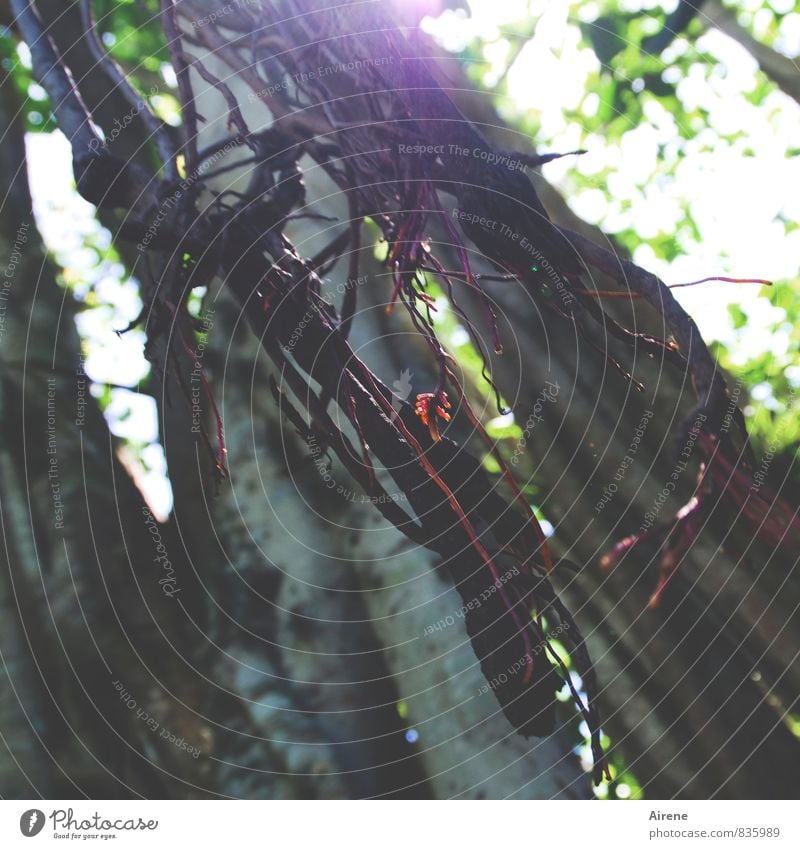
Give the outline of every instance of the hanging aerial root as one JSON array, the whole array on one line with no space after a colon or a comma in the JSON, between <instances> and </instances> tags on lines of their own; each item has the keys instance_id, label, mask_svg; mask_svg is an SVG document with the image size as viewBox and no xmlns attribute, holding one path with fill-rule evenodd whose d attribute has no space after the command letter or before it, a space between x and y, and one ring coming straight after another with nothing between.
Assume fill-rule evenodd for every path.
<instances>
[{"instance_id":1,"label":"hanging aerial root","mask_svg":"<svg viewBox=\"0 0 800 849\"><path fill-rule=\"evenodd\" d=\"M738 521L746 521L749 531L773 550L797 551L800 546L800 520L788 504L752 473L746 475L728 455L729 443L701 431L697 438L706 458L700 465L695 490L689 501L667 522L653 525L623 539L600 559L600 566L606 570L617 565L627 553L643 544L656 545L658 550L660 573L657 585L650 599L651 608L658 605L667 586L714 511L718 509Z\"/></svg>"},{"instance_id":2,"label":"hanging aerial root","mask_svg":"<svg viewBox=\"0 0 800 849\"><path fill-rule=\"evenodd\" d=\"M721 276L713 276L686 283L667 284L667 288L672 289L691 287L713 281L741 284L755 284L767 286L773 286L772 281L756 278L737 278ZM602 299L626 299L631 300L640 299L644 296L639 293L628 290L624 291L612 290L583 289L579 291L580 296Z\"/></svg>"}]
</instances>

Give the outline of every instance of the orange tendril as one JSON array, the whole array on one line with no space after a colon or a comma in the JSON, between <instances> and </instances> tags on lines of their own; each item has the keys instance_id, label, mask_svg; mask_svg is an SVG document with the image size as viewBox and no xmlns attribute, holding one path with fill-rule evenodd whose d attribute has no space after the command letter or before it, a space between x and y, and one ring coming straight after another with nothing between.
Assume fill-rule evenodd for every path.
<instances>
[{"instance_id":1,"label":"orange tendril","mask_svg":"<svg viewBox=\"0 0 800 849\"><path fill-rule=\"evenodd\" d=\"M446 422L450 421L451 417L447 410L451 409L451 404L448 399L446 392L440 390L435 393L418 393L415 408L415 413L428 428L432 439L436 441L441 440L437 417Z\"/></svg>"}]
</instances>

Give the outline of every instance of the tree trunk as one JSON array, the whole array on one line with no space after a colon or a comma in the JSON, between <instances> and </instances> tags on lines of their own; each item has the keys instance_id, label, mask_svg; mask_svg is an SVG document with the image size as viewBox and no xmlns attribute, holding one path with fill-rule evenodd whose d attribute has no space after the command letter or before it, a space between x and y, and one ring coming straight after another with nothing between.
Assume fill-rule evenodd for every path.
<instances>
[{"instance_id":1,"label":"tree trunk","mask_svg":"<svg viewBox=\"0 0 800 849\"><path fill-rule=\"evenodd\" d=\"M445 798L585 798L590 781L574 750L580 741L574 709L562 705L556 734L529 741L514 733L487 687L460 616L461 600L432 552L411 543L381 516L346 470L303 440L279 409L269 384L279 378L231 294L234 280L214 281L201 312L208 338L201 349L184 321L152 356L169 365L152 378L174 497L174 513L159 526L115 453L117 447L83 382L73 303L44 258L30 218L18 107L4 87L2 173L13 175L2 211L3 256L19 253L0 350L2 356L0 473L5 561L0 580L4 690L14 695L0 703L0 729L10 753L0 757L0 794L5 797L100 796L294 798L398 797ZM729 515L714 515L655 610L647 609L658 569L639 553L606 575L596 563L615 541L638 529L675 467L668 435L691 407L686 374L637 350L631 370L647 387L640 396L565 322L546 315L514 284L489 284L506 353L492 357L492 375L526 434L501 446L555 530L554 546L581 567L575 575L557 568L555 579L584 633L598 671L605 728L617 754L651 798L790 797L797 794L798 740L788 727L788 711L797 711L798 562L745 539L746 559L729 553L741 549L742 533ZM360 251L359 307L350 336L353 347L388 386L409 371L414 392L429 390L436 380L427 350L404 316L384 312L391 286L368 243ZM46 0L36 5L74 71L100 121L120 114L125 102L104 97L104 79L85 50L77 11ZM218 80L226 81L252 131L267 129L275 117L252 89L254 70L194 44L191 49ZM221 89L191 70L203 147L229 136L231 115ZM503 130L486 97L469 96L456 64L442 57L461 108L505 147L516 147L515 134ZM303 159L310 211L348 222L347 201L315 161ZM228 479L217 483L200 420L213 439L216 420L197 365L201 361L224 423ZM307 218L292 222L286 231L304 256L314 256L343 227ZM190 25L217 3L182 2L184 32L231 56L226 29ZM547 184L536 180L555 221L600 240ZM211 180L203 197L245 187L250 174L233 172ZM665 333L653 311L636 306L627 323ZM343 263L325 279L331 299L339 301L349 274ZM688 473L659 514L670 516L692 489ZM120 140L126 157L140 149L144 133L131 126ZM479 306L466 286L460 296L480 325ZM467 392L475 399L486 393L467 369ZM537 405L545 386L558 386L551 402ZM76 424L78 399L86 402L86 417ZM221 161L248 156L244 145ZM120 246L131 266L137 253Z\"/></svg>"}]
</instances>

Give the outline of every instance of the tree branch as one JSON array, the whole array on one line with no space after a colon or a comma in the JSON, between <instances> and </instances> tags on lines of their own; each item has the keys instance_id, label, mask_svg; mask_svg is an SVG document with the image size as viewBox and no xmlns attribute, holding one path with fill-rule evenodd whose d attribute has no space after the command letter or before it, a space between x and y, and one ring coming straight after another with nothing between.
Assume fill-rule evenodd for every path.
<instances>
[{"instance_id":1,"label":"tree branch","mask_svg":"<svg viewBox=\"0 0 800 849\"><path fill-rule=\"evenodd\" d=\"M96 61L102 67L109 78L132 106L136 108L151 137L155 142L165 166L168 179L177 179L176 153L165 124L153 113L145 99L134 88L128 80L123 71L104 48L97 35L91 7L91 0L80 0L81 18L89 48Z\"/></svg>"},{"instance_id":2,"label":"tree branch","mask_svg":"<svg viewBox=\"0 0 800 849\"><path fill-rule=\"evenodd\" d=\"M184 130L186 165L186 173L195 174L197 170L197 153L198 117L194 97L189 76L189 63L181 45L181 34L176 21L176 6L174 0L161 0L163 26L167 37L168 49L176 72L184 119Z\"/></svg>"},{"instance_id":3,"label":"tree branch","mask_svg":"<svg viewBox=\"0 0 800 849\"><path fill-rule=\"evenodd\" d=\"M27 0L11 0L11 7L21 33L31 52L35 76L48 93L60 127L70 142L76 159L85 160L103 140L95 131L90 121L90 115L68 70L61 62L45 31L40 19Z\"/></svg>"},{"instance_id":4,"label":"tree branch","mask_svg":"<svg viewBox=\"0 0 800 849\"><path fill-rule=\"evenodd\" d=\"M600 246L590 239L578 233L564 229L563 233L567 236L585 261L618 281L620 285L642 296L662 316L686 357L697 395L701 403L715 408L725 397L725 387L717 365L707 348L694 321L676 300L669 287L654 274L619 255Z\"/></svg>"}]
</instances>

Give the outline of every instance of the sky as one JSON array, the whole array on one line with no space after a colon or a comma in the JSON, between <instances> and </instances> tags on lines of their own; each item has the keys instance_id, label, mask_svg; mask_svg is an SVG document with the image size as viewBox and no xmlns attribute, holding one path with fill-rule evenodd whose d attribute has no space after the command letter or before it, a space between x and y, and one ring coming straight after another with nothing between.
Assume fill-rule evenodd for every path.
<instances>
[{"instance_id":1,"label":"sky","mask_svg":"<svg viewBox=\"0 0 800 849\"><path fill-rule=\"evenodd\" d=\"M729 38L713 30L702 36L699 46L717 58L721 71L709 80L693 72L679 82L678 94L685 103L702 105L709 113L709 128L699 128L669 180L651 178L658 166L659 146L675 145L678 131L673 117L663 109L651 108L646 121L625 134L618 145L593 136L586 156L560 160L544 167L545 176L563 190L575 212L610 232L633 226L644 241L633 258L669 283L683 283L717 274L785 280L797 278L800 252L800 228L787 236L778 218L800 221L800 158L786 159L786 152L798 145L798 105L777 91L757 108L741 96L755 85L756 66L749 54ZM57 133L28 135L27 146L35 214L44 238L80 295L93 305L78 316L78 327L85 340L86 372L93 381L125 387L113 389L106 417L114 434L140 444L134 460L142 465L140 482L155 514L163 520L172 506L163 453L158 442L155 402L135 389L148 370L142 351L143 334L137 330L119 337L116 333L140 312L136 282L126 279L121 264L97 261L96 251L85 248L86 240L102 249L111 238L93 218L93 208L78 196L73 185L70 151L65 138ZM491 84L503 70L509 46L499 36L498 27L522 19L527 11L541 16L534 35L508 73L509 98L499 106L512 119L535 111L549 150L571 150L581 145L581 127L564 119L564 108L575 108L583 98L587 76L597 68L595 55L579 43L577 22L568 18L569 3L559 0L471 0L471 19L452 12L424 24L447 48L459 49L477 32L488 42L485 55L493 64L486 83ZM774 310L755 288L713 283L674 292L708 338L737 344L739 360L788 344L788 335L766 333ZM669 265L658 258L646 241L679 221L682 203L689 203L702 238ZM777 45L787 53L800 54L800 14L787 16ZM734 335L726 305L737 301L748 313L747 333ZM570 179L573 168L589 178L608 168L611 174L576 192ZM733 146L713 147L718 132L728 133L743 131ZM579 17L590 22L599 10L594 2L581 3ZM655 4L626 2L631 10Z\"/></svg>"}]
</instances>

